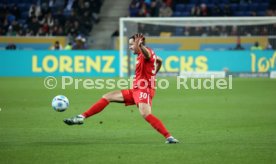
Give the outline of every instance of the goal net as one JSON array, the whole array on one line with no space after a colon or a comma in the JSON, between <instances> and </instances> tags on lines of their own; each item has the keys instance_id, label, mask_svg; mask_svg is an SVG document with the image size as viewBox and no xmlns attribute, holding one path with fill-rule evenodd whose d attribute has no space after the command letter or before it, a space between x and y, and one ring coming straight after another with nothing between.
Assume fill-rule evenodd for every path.
<instances>
[{"instance_id":1,"label":"goal net","mask_svg":"<svg viewBox=\"0 0 276 164\"><path fill-rule=\"evenodd\" d=\"M135 55L132 55L128 48L128 37L129 37L136 33L143 33L146 37L146 44L156 51L213 51L236 50L250 50L257 41L263 49L276 49L276 17L192 17L186 18L182 17L156 18L130 18L120 18L120 38L119 36L120 61L121 71L120 76L129 76L133 74L135 66Z\"/></svg>"}]
</instances>

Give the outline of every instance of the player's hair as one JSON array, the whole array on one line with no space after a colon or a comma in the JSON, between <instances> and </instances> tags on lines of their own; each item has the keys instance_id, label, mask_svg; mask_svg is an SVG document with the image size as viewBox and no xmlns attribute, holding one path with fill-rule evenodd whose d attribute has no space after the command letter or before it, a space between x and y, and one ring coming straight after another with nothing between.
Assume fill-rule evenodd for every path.
<instances>
[{"instance_id":1,"label":"player's hair","mask_svg":"<svg viewBox=\"0 0 276 164\"><path fill-rule=\"evenodd\" d=\"M135 36L139 33L135 34L128 38L130 39L128 40L133 39L135 42ZM145 36L142 43L144 46L145 44Z\"/></svg>"}]
</instances>

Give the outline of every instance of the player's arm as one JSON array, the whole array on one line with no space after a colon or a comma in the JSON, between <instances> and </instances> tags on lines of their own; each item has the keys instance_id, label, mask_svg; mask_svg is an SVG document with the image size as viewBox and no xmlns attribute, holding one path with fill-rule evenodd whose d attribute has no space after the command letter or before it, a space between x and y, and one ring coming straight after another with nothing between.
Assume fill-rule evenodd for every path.
<instances>
[{"instance_id":1,"label":"player's arm","mask_svg":"<svg viewBox=\"0 0 276 164\"><path fill-rule=\"evenodd\" d=\"M150 53L148 49L143 45L141 43L140 48L141 49L143 56L144 54L144 58L147 60L150 59Z\"/></svg>"},{"instance_id":2,"label":"player's arm","mask_svg":"<svg viewBox=\"0 0 276 164\"><path fill-rule=\"evenodd\" d=\"M158 73L162 65L162 58L161 58L158 56L157 55L156 62L156 75Z\"/></svg>"}]
</instances>

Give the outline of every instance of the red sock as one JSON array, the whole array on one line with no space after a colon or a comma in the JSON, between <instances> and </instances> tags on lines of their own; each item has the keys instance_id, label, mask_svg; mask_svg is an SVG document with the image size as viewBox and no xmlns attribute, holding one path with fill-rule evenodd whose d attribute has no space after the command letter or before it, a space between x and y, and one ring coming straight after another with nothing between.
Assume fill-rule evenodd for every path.
<instances>
[{"instance_id":1,"label":"red sock","mask_svg":"<svg viewBox=\"0 0 276 164\"><path fill-rule=\"evenodd\" d=\"M151 114L150 114L144 119L152 125L152 127L153 127L166 138L170 137L170 134L165 127L161 121L153 115Z\"/></svg>"},{"instance_id":2,"label":"red sock","mask_svg":"<svg viewBox=\"0 0 276 164\"><path fill-rule=\"evenodd\" d=\"M102 98L97 102L89 109L82 114L85 118L89 117L102 111L109 103L109 101L107 99L103 98Z\"/></svg>"}]
</instances>

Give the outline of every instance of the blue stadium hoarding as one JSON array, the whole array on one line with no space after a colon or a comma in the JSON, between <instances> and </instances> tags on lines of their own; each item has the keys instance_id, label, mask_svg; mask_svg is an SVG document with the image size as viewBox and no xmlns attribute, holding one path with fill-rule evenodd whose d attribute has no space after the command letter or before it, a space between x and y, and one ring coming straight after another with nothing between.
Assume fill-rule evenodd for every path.
<instances>
[{"instance_id":1,"label":"blue stadium hoarding","mask_svg":"<svg viewBox=\"0 0 276 164\"><path fill-rule=\"evenodd\" d=\"M231 72L268 72L274 70L276 70L275 65L276 61L276 52L272 51L163 51L156 54L163 58L163 66L162 71L169 72L192 71L200 72L209 71L220 71L227 70Z\"/></svg>"},{"instance_id":2,"label":"blue stadium hoarding","mask_svg":"<svg viewBox=\"0 0 276 164\"><path fill-rule=\"evenodd\" d=\"M119 76L119 55L118 51L0 51L0 76L50 76L83 76L110 77L114 77Z\"/></svg>"},{"instance_id":3,"label":"blue stadium hoarding","mask_svg":"<svg viewBox=\"0 0 276 164\"><path fill-rule=\"evenodd\" d=\"M100 50L98 51L0 51L0 76L36 76L40 77L47 76L68 76L103 77L117 77L120 73L120 69L127 71L127 65L123 63L123 68L120 68L120 60L118 51ZM207 71L218 71L227 70L231 72L264 72L275 71L276 52L272 51L156 51L156 54L163 59L163 67L161 68L161 72L169 72L192 71L202 72ZM133 56L132 61L135 61L135 56Z\"/></svg>"}]
</instances>

